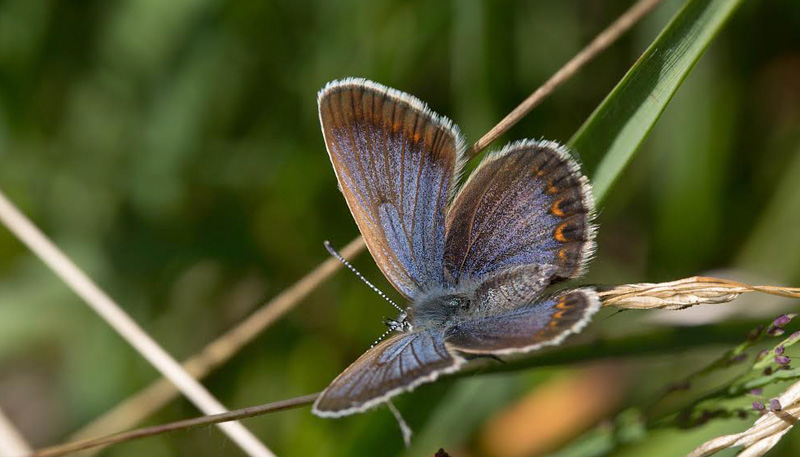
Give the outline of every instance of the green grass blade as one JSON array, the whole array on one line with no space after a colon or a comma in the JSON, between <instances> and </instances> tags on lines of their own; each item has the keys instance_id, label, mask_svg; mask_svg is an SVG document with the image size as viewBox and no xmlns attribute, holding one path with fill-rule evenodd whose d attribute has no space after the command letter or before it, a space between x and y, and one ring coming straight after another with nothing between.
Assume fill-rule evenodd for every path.
<instances>
[{"instance_id":1,"label":"green grass blade","mask_svg":"<svg viewBox=\"0 0 800 457\"><path fill-rule=\"evenodd\" d=\"M608 191L653 127L676 91L711 42L743 0L689 0L612 91L570 140L569 145L585 157L603 157L596 170L592 181L595 198L599 202L605 198Z\"/></svg>"}]
</instances>

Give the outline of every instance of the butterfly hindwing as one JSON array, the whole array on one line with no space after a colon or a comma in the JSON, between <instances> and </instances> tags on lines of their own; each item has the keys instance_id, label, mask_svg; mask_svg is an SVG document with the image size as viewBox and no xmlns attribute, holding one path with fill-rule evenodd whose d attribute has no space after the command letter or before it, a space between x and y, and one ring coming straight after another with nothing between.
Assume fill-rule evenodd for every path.
<instances>
[{"instance_id":1,"label":"butterfly hindwing","mask_svg":"<svg viewBox=\"0 0 800 457\"><path fill-rule=\"evenodd\" d=\"M467 353L500 355L527 352L546 346L559 344L568 336L581 330L600 307L600 300L596 292L588 287L565 292L556 296L527 304L493 315L463 321L447 328L445 332L445 340L448 348Z\"/></svg>"},{"instance_id":2,"label":"butterfly hindwing","mask_svg":"<svg viewBox=\"0 0 800 457\"><path fill-rule=\"evenodd\" d=\"M313 406L313 411L316 415L324 417L338 417L364 411L402 392L411 390L419 384L433 381L441 374L455 371L463 363L463 359L450 353L444 345L443 332L439 330L433 331L423 330L397 334L371 348L336 378L321 394Z\"/></svg>"},{"instance_id":3,"label":"butterfly hindwing","mask_svg":"<svg viewBox=\"0 0 800 457\"><path fill-rule=\"evenodd\" d=\"M369 250L381 270L398 291L408 298L412 298L420 292L444 284L443 264L445 233L445 216L464 147L459 133L450 121L433 113L419 100L409 95L365 80L348 79L331 83L321 90L318 97L320 118L326 145L342 191Z\"/></svg>"},{"instance_id":4,"label":"butterfly hindwing","mask_svg":"<svg viewBox=\"0 0 800 457\"><path fill-rule=\"evenodd\" d=\"M564 148L552 142L522 141L508 145L499 152L488 155L473 173L456 197L448 213L444 264L449 276L456 282L464 278L480 278L500 269L518 265L554 265L553 280L572 278L581 273L594 248L592 220L594 204L588 181L580 172L578 165Z\"/></svg>"},{"instance_id":5,"label":"butterfly hindwing","mask_svg":"<svg viewBox=\"0 0 800 457\"><path fill-rule=\"evenodd\" d=\"M534 302L541 294L549 284L558 267L551 265L522 265L505 268L491 274L477 286L474 292L474 300L472 314L482 316L496 314L523 306Z\"/></svg>"}]
</instances>

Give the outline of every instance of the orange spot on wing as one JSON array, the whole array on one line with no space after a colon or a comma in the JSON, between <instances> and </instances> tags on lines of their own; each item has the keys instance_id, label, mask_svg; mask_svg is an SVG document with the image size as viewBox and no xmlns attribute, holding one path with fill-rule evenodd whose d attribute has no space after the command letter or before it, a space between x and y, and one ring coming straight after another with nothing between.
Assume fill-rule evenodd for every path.
<instances>
[{"instance_id":1,"label":"orange spot on wing","mask_svg":"<svg viewBox=\"0 0 800 457\"><path fill-rule=\"evenodd\" d=\"M555 194L559 192L559 189L553 184L552 180L548 180L547 192L551 194Z\"/></svg>"},{"instance_id":2,"label":"orange spot on wing","mask_svg":"<svg viewBox=\"0 0 800 457\"><path fill-rule=\"evenodd\" d=\"M555 239L560 242L565 243L569 242L569 240L564 236L563 232L567 226L566 222L558 226L555 232Z\"/></svg>"},{"instance_id":3,"label":"orange spot on wing","mask_svg":"<svg viewBox=\"0 0 800 457\"><path fill-rule=\"evenodd\" d=\"M401 128L401 126L400 122L396 121L395 121L392 126L392 129L393 133L397 133Z\"/></svg>"},{"instance_id":4,"label":"orange spot on wing","mask_svg":"<svg viewBox=\"0 0 800 457\"><path fill-rule=\"evenodd\" d=\"M560 260L566 261L567 259L567 254L565 249L563 248L558 251L558 256Z\"/></svg>"},{"instance_id":5,"label":"orange spot on wing","mask_svg":"<svg viewBox=\"0 0 800 457\"><path fill-rule=\"evenodd\" d=\"M418 132L416 132L413 137L414 142L419 142L421 137L420 133Z\"/></svg>"},{"instance_id":6,"label":"orange spot on wing","mask_svg":"<svg viewBox=\"0 0 800 457\"><path fill-rule=\"evenodd\" d=\"M566 300L562 298L556 306L556 308L565 310L571 308L571 306L570 304L566 302Z\"/></svg>"},{"instance_id":7,"label":"orange spot on wing","mask_svg":"<svg viewBox=\"0 0 800 457\"><path fill-rule=\"evenodd\" d=\"M559 217L563 217L565 214L561 208L560 209L560 204L563 203L564 199L560 198L555 201L551 208L551 213L556 216Z\"/></svg>"}]
</instances>

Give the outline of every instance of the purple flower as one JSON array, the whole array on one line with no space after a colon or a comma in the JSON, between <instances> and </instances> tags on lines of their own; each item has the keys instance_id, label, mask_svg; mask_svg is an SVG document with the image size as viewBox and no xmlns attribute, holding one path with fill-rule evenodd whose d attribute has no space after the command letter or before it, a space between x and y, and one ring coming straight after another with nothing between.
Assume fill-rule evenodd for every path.
<instances>
[{"instance_id":1,"label":"purple flower","mask_svg":"<svg viewBox=\"0 0 800 457\"><path fill-rule=\"evenodd\" d=\"M760 401L757 401L753 402L752 406L755 411L762 412L766 410L764 403Z\"/></svg>"},{"instance_id":2,"label":"purple flower","mask_svg":"<svg viewBox=\"0 0 800 457\"><path fill-rule=\"evenodd\" d=\"M771 399L769 403L769 409L772 411L780 411L782 410L782 406L779 400L777 399Z\"/></svg>"},{"instance_id":3,"label":"purple flower","mask_svg":"<svg viewBox=\"0 0 800 457\"><path fill-rule=\"evenodd\" d=\"M756 389L751 389L749 392L750 395L758 396L762 395L763 391L763 389L761 388L754 388Z\"/></svg>"},{"instance_id":4,"label":"purple flower","mask_svg":"<svg viewBox=\"0 0 800 457\"><path fill-rule=\"evenodd\" d=\"M786 331L782 328L777 326L770 326L770 327L767 331L767 335L775 337L783 335Z\"/></svg>"},{"instance_id":5,"label":"purple flower","mask_svg":"<svg viewBox=\"0 0 800 457\"><path fill-rule=\"evenodd\" d=\"M778 345L774 350L775 355L783 355L783 354L785 351L785 346L783 345Z\"/></svg>"},{"instance_id":6,"label":"purple flower","mask_svg":"<svg viewBox=\"0 0 800 457\"><path fill-rule=\"evenodd\" d=\"M756 359L757 361L762 359L769 353L769 349L765 349L763 350L757 354Z\"/></svg>"},{"instance_id":7,"label":"purple flower","mask_svg":"<svg viewBox=\"0 0 800 457\"><path fill-rule=\"evenodd\" d=\"M775 356L774 360L776 364L783 365L787 365L792 361L789 357L781 355L777 355L779 356Z\"/></svg>"},{"instance_id":8,"label":"purple flower","mask_svg":"<svg viewBox=\"0 0 800 457\"><path fill-rule=\"evenodd\" d=\"M791 314L783 314L778 317L774 320L773 325L777 327L782 327L786 325L791 322L792 319L798 315L794 313L789 313Z\"/></svg>"}]
</instances>

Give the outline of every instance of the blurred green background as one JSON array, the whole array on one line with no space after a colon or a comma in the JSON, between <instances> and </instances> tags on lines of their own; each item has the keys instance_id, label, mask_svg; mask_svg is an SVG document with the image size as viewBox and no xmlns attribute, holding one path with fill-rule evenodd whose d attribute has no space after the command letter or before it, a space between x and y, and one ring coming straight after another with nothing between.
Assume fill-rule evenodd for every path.
<instances>
[{"instance_id":1,"label":"blurred green background","mask_svg":"<svg viewBox=\"0 0 800 457\"><path fill-rule=\"evenodd\" d=\"M174 356L187 358L327 258L322 240L341 246L358 235L325 153L316 111L316 91L332 79L358 75L409 92L458 123L469 140L476 140L633 2L627 1L459 1L431 2L152 0L105 1L3 0L0 4L0 188ZM599 251L586 282L603 284L666 281L718 269L769 284L800 285L800 4L795 0L748 1L742 6L698 64L600 210ZM0 407L34 446L55 444L157 378L157 373L5 229L0 227ZM204 382L231 409L319 391L383 331L381 318L394 312L351 274L339 273ZM576 373L570 366L439 382L402 397L397 404L427 447L420 456L445 446L455 455L495 456L501 447L491 438L492 424L541 386ZM679 8L680 1L669 0L524 119L503 140L531 137L567 141ZM244 423L279 456L399 455L404 452L396 425L386 409L339 420L322 420L304 408L248 420ZM625 379L626 393L602 411L605 417L639 403L720 351L724 346L610 363L610 379ZM103 456L242 455L213 427L112 447ZM611 455L680 455L712 435L746 429L753 417L691 432L657 431L634 447L618 446ZM636 331L660 330L694 322L654 322L652 313L633 312L599 317L589 333L611 338ZM722 330L739 321L732 331L771 320L776 308L758 311L769 299L759 296L748 301L749 312L704 318ZM199 415L187 401L177 399L147 423L155 424ZM385 291L394 293L365 253L354 264ZM800 433L793 432L770 455L800 454ZM575 427L561 444L572 442L599 419ZM602 157L580 156L589 175Z\"/></svg>"}]
</instances>

